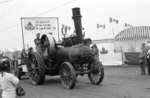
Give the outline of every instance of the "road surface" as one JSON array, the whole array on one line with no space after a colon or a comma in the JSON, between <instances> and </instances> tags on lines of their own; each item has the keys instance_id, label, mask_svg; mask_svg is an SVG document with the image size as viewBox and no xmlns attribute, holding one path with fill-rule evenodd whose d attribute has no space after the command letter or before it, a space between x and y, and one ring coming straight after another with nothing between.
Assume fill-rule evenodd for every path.
<instances>
[{"instance_id":1,"label":"road surface","mask_svg":"<svg viewBox=\"0 0 150 98\"><path fill-rule=\"evenodd\" d=\"M97 86L93 85L90 84L90 82L86 76L82 77L79 77L75 88L72 90L64 89L60 83L60 81L59 77L46 77L46 81L44 85L38 86L32 86L30 80L25 80L27 79L22 80L21 83L26 91L27 95L21 98L150 98L150 76L147 75L143 76L140 75L140 71L139 67L105 67L105 76L104 80L101 85Z\"/></svg>"}]
</instances>

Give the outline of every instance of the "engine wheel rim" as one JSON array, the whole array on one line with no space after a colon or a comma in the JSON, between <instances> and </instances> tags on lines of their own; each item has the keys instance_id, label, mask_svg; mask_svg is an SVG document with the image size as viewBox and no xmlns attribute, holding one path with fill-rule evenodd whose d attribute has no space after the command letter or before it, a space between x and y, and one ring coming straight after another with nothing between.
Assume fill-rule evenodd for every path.
<instances>
[{"instance_id":1,"label":"engine wheel rim","mask_svg":"<svg viewBox=\"0 0 150 98\"><path fill-rule=\"evenodd\" d=\"M61 74L61 80L64 87L69 89L73 83L74 79L74 75L72 74L70 69L68 69L70 68L66 66L66 67L62 69ZM65 68L66 68L66 69L65 70Z\"/></svg>"},{"instance_id":2,"label":"engine wheel rim","mask_svg":"<svg viewBox=\"0 0 150 98\"><path fill-rule=\"evenodd\" d=\"M104 69L100 67L102 66L98 65L96 65L95 69L94 67L93 69L90 73L90 75L92 79L93 84L97 84L103 76L102 77L103 73L102 70Z\"/></svg>"},{"instance_id":3,"label":"engine wheel rim","mask_svg":"<svg viewBox=\"0 0 150 98\"><path fill-rule=\"evenodd\" d=\"M35 57L33 55L31 63L31 79L33 84L36 84L37 80L36 82L37 79L38 81L39 75L38 63Z\"/></svg>"},{"instance_id":4,"label":"engine wheel rim","mask_svg":"<svg viewBox=\"0 0 150 98\"><path fill-rule=\"evenodd\" d=\"M35 81L38 80L39 76L39 74L38 70L33 70L32 74L32 78L31 76L33 82L37 82Z\"/></svg>"}]
</instances>

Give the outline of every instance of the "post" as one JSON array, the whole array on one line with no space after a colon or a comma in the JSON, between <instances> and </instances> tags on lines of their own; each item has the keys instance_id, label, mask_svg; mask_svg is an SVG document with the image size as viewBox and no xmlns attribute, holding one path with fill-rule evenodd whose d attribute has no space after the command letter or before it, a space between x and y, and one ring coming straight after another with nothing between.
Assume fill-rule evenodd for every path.
<instances>
[{"instance_id":1,"label":"post","mask_svg":"<svg viewBox=\"0 0 150 98\"><path fill-rule=\"evenodd\" d=\"M124 55L122 47L120 47L121 52L121 56L122 64L124 64Z\"/></svg>"},{"instance_id":2,"label":"post","mask_svg":"<svg viewBox=\"0 0 150 98\"><path fill-rule=\"evenodd\" d=\"M112 32L113 40L115 36L114 32L114 28L112 28Z\"/></svg>"},{"instance_id":3,"label":"post","mask_svg":"<svg viewBox=\"0 0 150 98\"><path fill-rule=\"evenodd\" d=\"M22 39L23 45L23 49L25 49L25 43L24 39L23 26L22 19L21 17L21 22L22 34Z\"/></svg>"},{"instance_id":4,"label":"post","mask_svg":"<svg viewBox=\"0 0 150 98\"><path fill-rule=\"evenodd\" d=\"M58 37L58 41L60 41L59 29L59 21L57 16L57 27Z\"/></svg>"}]
</instances>

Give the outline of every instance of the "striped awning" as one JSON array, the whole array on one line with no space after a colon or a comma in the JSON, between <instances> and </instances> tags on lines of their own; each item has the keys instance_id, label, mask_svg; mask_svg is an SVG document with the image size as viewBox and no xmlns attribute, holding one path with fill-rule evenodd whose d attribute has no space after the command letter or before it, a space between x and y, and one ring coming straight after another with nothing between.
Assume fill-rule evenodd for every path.
<instances>
[{"instance_id":1,"label":"striped awning","mask_svg":"<svg viewBox=\"0 0 150 98\"><path fill-rule=\"evenodd\" d=\"M133 27L126 29L122 31L118 34L115 36L115 40L126 40L141 39L146 39L150 38L150 26L137 26Z\"/></svg>"}]
</instances>

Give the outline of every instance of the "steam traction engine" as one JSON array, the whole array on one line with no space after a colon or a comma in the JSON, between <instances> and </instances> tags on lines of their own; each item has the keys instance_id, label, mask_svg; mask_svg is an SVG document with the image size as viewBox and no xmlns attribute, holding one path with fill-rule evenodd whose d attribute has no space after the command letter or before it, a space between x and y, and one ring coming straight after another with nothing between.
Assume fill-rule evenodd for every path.
<instances>
[{"instance_id":1,"label":"steam traction engine","mask_svg":"<svg viewBox=\"0 0 150 98\"><path fill-rule=\"evenodd\" d=\"M73 8L73 17L75 28L76 36L72 37L64 38L61 44L57 44L55 40L52 36L47 34L43 34L41 37L41 42L40 49L37 51L29 55L29 62L28 67L31 79L33 84L38 85L43 84L45 79L45 75L56 76L56 75L60 75L62 85L66 88L71 89L75 86L77 76L80 75L88 74L89 80L90 80L92 84L98 85L102 82L104 75L104 70L102 65L101 62L94 58L94 56L93 52L89 47L84 44L83 43L85 39L83 39L82 30L81 20L80 9L78 8ZM69 45L68 43L69 41Z\"/></svg>"}]
</instances>

